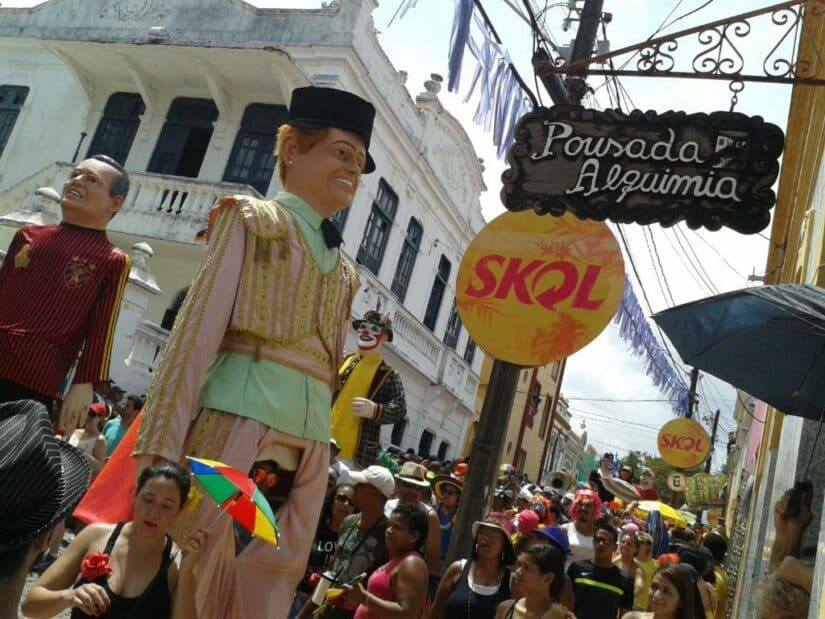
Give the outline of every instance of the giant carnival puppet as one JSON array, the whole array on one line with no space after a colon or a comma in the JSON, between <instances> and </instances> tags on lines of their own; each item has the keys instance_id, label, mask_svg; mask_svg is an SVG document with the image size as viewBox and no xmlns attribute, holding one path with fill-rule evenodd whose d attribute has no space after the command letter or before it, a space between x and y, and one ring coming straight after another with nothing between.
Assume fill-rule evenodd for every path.
<instances>
[{"instance_id":1,"label":"giant carnival puppet","mask_svg":"<svg viewBox=\"0 0 825 619\"><path fill-rule=\"evenodd\" d=\"M195 530L208 529L206 546L190 549L199 553L194 590L198 618L286 617L296 587L304 573L326 489L330 456L330 402L337 383L352 300L359 284L355 269L339 250L341 239L330 218L353 202L362 174L376 169L368 151L375 112L373 105L352 94L335 89L308 87L293 91L286 124L280 128L277 140L278 171L284 190L269 201L243 196L221 198L210 213L206 251L173 328L147 400L134 451L140 470L159 457L182 463L187 455L216 460L246 472L263 462L276 474L285 499L277 514L281 540L278 549L256 538L236 554L231 518L218 515L216 504L208 498L191 501L172 533L184 548Z\"/></svg>"},{"instance_id":2,"label":"giant carnival puppet","mask_svg":"<svg viewBox=\"0 0 825 619\"><path fill-rule=\"evenodd\" d=\"M381 425L397 423L406 416L406 404L402 381L398 373L382 359L381 352L384 342L394 339L390 317L370 309L361 320L354 320L352 324L357 334L358 352L348 357L339 369L340 388L334 395L332 417L332 433L341 451L339 458L364 468L376 463Z\"/></svg>"},{"instance_id":3,"label":"giant carnival puppet","mask_svg":"<svg viewBox=\"0 0 825 619\"><path fill-rule=\"evenodd\" d=\"M15 233L0 270L0 402L27 399L41 401L51 410L55 400L59 398L73 364L77 361L73 382L62 401L59 424L69 432L83 423L92 400L94 384L108 381L111 350L123 292L130 272L130 258L110 242L106 234L107 225L121 208L129 188L128 177L119 164L107 156L97 155L83 161L74 167L63 187L60 202L62 216L60 224L24 226Z\"/></svg>"}]
</instances>

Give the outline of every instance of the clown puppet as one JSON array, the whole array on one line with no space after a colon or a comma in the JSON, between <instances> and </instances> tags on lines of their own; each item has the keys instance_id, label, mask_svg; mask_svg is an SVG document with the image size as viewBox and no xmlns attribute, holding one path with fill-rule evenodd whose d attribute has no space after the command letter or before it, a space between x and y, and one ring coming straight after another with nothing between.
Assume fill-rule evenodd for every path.
<instances>
[{"instance_id":1,"label":"clown puppet","mask_svg":"<svg viewBox=\"0 0 825 619\"><path fill-rule=\"evenodd\" d=\"M77 164L64 184L60 204L62 216L60 224L26 226L16 231L0 270L0 402L28 399L40 401L50 410L63 391L67 376L77 359L73 382L63 397L59 424L69 433L85 423L87 412L93 400L93 385L108 381L111 351L122 297L130 270L130 258L110 242L106 234L107 225L122 207L129 188L128 176L119 163L104 155L96 155Z\"/></svg>"},{"instance_id":2,"label":"clown puppet","mask_svg":"<svg viewBox=\"0 0 825 619\"><path fill-rule=\"evenodd\" d=\"M358 352L348 357L341 366L338 373L341 386L333 397L332 434L341 450L340 457L344 461L364 468L376 463L381 425L395 424L406 416L406 405L403 385L399 374L382 359L381 352L384 343L394 338L390 318L374 310L366 311L362 319L353 321L352 325L357 334Z\"/></svg>"}]
</instances>

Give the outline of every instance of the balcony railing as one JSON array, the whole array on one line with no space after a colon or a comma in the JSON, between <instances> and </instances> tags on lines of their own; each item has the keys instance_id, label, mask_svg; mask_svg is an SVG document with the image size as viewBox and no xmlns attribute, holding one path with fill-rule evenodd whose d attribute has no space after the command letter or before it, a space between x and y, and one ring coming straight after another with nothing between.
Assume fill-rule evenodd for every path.
<instances>
[{"instance_id":1,"label":"balcony railing","mask_svg":"<svg viewBox=\"0 0 825 619\"><path fill-rule=\"evenodd\" d=\"M190 244L195 243L195 235L206 227L209 210L218 198L227 195L243 194L261 197L250 185L208 181L168 175L129 171L130 189L122 209L108 227L112 231ZM73 167L71 163L57 162L6 190L0 197L0 214L29 205L34 206L40 200L34 196L37 189L44 186L52 186L59 194Z\"/></svg>"},{"instance_id":2,"label":"balcony railing","mask_svg":"<svg viewBox=\"0 0 825 619\"><path fill-rule=\"evenodd\" d=\"M125 362L128 367L147 378L147 387L152 374L159 363L162 357L168 337L169 331L153 323L143 320L138 326L132 337L132 348Z\"/></svg>"}]
</instances>

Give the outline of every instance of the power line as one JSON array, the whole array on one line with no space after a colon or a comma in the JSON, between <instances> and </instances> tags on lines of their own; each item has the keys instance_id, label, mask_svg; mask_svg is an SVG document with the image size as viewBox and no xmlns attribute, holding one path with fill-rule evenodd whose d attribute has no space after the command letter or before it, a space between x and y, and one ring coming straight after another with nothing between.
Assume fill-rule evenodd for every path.
<instances>
[{"instance_id":1,"label":"power line","mask_svg":"<svg viewBox=\"0 0 825 619\"><path fill-rule=\"evenodd\" d=\"M696 230L691 230L694 234L714 252L721 259L723 263L727 266L738 276L745 281L747 278L743 275L734 267L727 261L721 252L720 252Z\"/></svg>"},{"instance_id":2,"label":"power line","mask_svg":"<svg viewBox=\"0 0 825 619\"><path fill-rule=\"evenodd\" d=\"M581 401L604 402L636 403L643 402L672 402L676 400L663 398L664 399L640 399L600 398L572 397L564 396L565 399L569 401Z\"/></svg>"},{"instance_id":3,"label":"power line","mask_svg":"<svg viewBox=\"0 0 825 619\"><path fill-rule=\"evenodd\" d=\"M652 308L643 285L637 269L631 252L622 228L620 224L616 225L623 246L628 257L633 272L638 283L644 299L648 307L648 311L652 314ZM662 347L665 351L673 364L674 370L680 368L670 350L663 333L658 324L653 321L662 339ZM677 374L675 374L676 378L681 382L684 387L688 387L683 379Z\"/></svg>"},{"instance_id":4,"label":"power line","mask_svg":"<svg viewBox=\"0 0 825 619\"><path fill-rule=\"evenodd\" d=\"M688 274L697 286L704 291L706 288L706 284L699 279L692 268L689 265L685 258L686 252L685 250L681 251L677 250L669 236L665 230L664 236L674 253L685 268ZM678 236L675 240L679 241Z\"/></svg>"},{"instance_id":5,"label":"power line","mask_svg":"<svg viewBox=\"0 0 825 619\"><path fill-rule=\"evenodd\" d=\"M696 274L701 282L701 285L711 294L715 294L719 291L716 291L714 285L705 278L699 268L694 264L693 260L684 245L678 232L678 228L672 228L674 238L682 251L682 255L690 266L689 268Z\"/></svg>"},{"instance_id":6,"label":"power line","mask_svg":"<svg viewBox=\"0 0 825 619\"><path fill-rule=\"evenodd\" d=\"M657 425L643 424L609 417L590 412L591 411L584 411L579 409L572 408L569 409L576 413L576 416L580 416L586 419L591 418L596 421L602 421L626 426L641 430L656 432L658 432L661 427Z\"/></svg>"},{"instance_id":7,"label":"power line","mask_svg":"<svg viewBox=\"0 0 825 619\"><path fill-rule=\"evenodd\" d=\"M715 0L707 0L704 4L684 14L670 22L661 28L662 29L669 27L691 15L705 8L711 4Z\"/></svg>"},{"instance_id":8,"label":"power line","mask_svg":"<svg viewBox=\"0 0 825 619\"><path fill-rule=\"evenodd\" d=\"M661 262L660 255L658 248L656 243L655 236L652 229L644 227L649 230L651 243L652 243L653 247L654 254L659 267L659 269L662 274L665 285L667 289L670 300L671 306L675 305L675 301L669 286L665 272Z\"/></svg>"},{"instance_id":9,"label":"power line","mask_svg":"<svg viewBox=\"0 0 825 619\"><path fill-rule=\"evenodd\" d=\"M660 261L658 255L654 253L649 237L652 237L652 233L648 226L643 226L643 234L653 268L659 288L666 303L670 306L675 305L672 294Z\"/></svg>"},{"instance_id":10,"label":"power line","mask_svg":"<svg viewBox=\"0 0 825 619\"><path fill-rule=\"evenodd\" d=\"M508 66L513 75L528 98L530 99L534 109L540 107L539 103L536 96L524 81L512 62L508 62ZM478 10L485 24L496 41L499 45L503 45L502 41L483 6L480 0L474 0L474 4Z\"/></svg>"},{"instance_id":11,"label":"power line","mask_svg":"<svg viewBox=\"0 0 825 619\"><path fill-rule=\"evenodd\" d=\"M696 264L699 270L716 294L720 293L712 279L705 269L693 246L681 228L677 226L674 229L677 235L680 235L687 245L696 262Z\"/></svg>"}]
</instances>

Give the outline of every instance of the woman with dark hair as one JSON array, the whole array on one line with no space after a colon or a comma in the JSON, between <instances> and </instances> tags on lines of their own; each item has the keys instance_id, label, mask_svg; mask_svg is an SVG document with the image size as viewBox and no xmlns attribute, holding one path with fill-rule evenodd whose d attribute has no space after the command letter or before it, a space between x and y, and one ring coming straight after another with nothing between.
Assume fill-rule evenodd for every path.
<instances>
[{"instance_id":1,"label":"woman with dark hair","mask_svg":"<svg viewBox=\"0 0 825 619\"><path fill-rule=\"evenodd\" d=\"M554 544L540 544L530 546L520 553L517 559L515 571L516 583L522 597L516 600L501 603L496 612L496 619L562 619L573 616L565 607L554 602L561 596L564 584L564 555Z\"/></svg>"},{"instance_id":2,"label":"woman with dark hair","mask_svg":"<svg viewBox=\"0 0 825 619\"><path fill-rule=\"evenodd\" d=\"M510 537L513 532L512 519L501 513L490 513L483 521L475 522L472 529L474 544L470 560L459 560L449 566L440 583L429 615L430 619L493 619L499 603L510 598L510 573L508 568L516 561Z\"/></svg>"},{"instance_id":3,"label":"woman with dark hair","mask_svg":"<svg viewBox=\"0 0 825 619\"><path fill-rule=\"evenodd\" d=\"M330 566L334 555L339 532L344 519L355 512L354 495L354 487L349 484L339 484L325 501L318 524L304 579L299 583L296 595L300 602L300 606L296 605L296 616L314 589L310 581L313 573L321 574L326 568Z\"/></svg>"},{"instance_id":4,"label":"woman with dark hair","mask_svg":"<svg viewBox=\"0 0 825 619\"><path fill-rule=\"evenodd\" d=\"M391 514L390 521L385 533L385 546L389 560L370 575L366 590L360 582L353 585L344 585L346 600L358 605L353 619L419 619L427 608L428 568L422 556L422 548L427 536L429 524L427 512L418 503L398 505Z\"/></svg>"},{"instance_id":5,"label":"woman with dark hair","mask_svg":"<svg viewBox=\"0 0 825 619\"><path fill-rule=\"evenodd\" d=\"M666 565L657 571L652 580L650 592L650 603L651 612L632 611L623 615L622 619L704 619L705 614L698 586L698 575L695 569L686 563L679 563Z\"/></svg>"},{"instance_id":6,"label":"woman with dark hair","mask_svg":"<svg viewBox=\"0 0 825 619\"><path fill-rule=\"evenodd\" d=\"M716 597L716 593L712 584L706 581L705 577L713 557L706 548L691 546L685 546L678 549L678 555L681 563L685 563L692 566L697 573L697 585L701 598L705 614L705 619L714 619L718 602ZM710 572L710 578L714 574Z\"/></svg>"},{"instance_id":7,"label":"woman with dark hair","mask_svg":"<svg viewBox=\"0 0 825 619\"><path fill-rule=\"evenodd\" d=\"M172 552L173 544L168 532L188 497L190 486L190 475L176 463L163 462L144 469L138 479L133 521L114 525L94 524L83 529L55 562L38 580L22 607L23 613L29 618L52 617L67 609L72 608L72 618L97 617L116 618L149 617L156 619L194 616L192 600L175 597L176 587L184 581L190 582L198 550L205 541L205 532L196 532L180 564L175 563Z\"/></svg>"}]
</instances>

